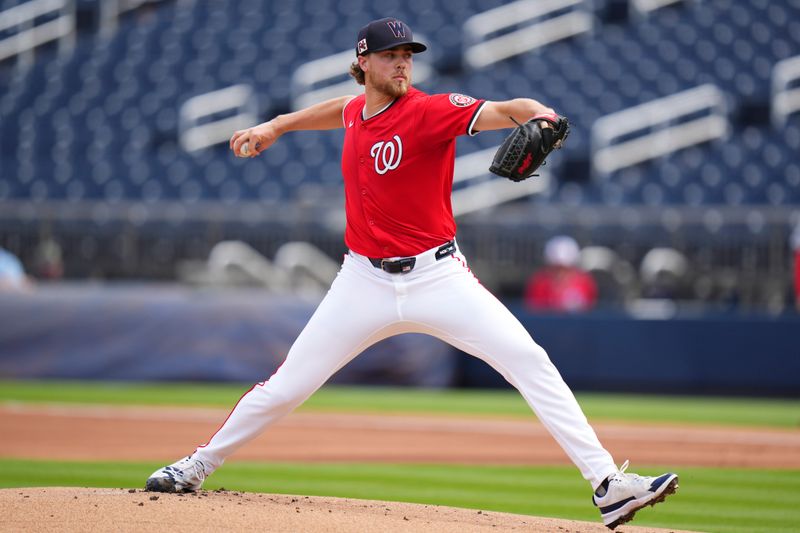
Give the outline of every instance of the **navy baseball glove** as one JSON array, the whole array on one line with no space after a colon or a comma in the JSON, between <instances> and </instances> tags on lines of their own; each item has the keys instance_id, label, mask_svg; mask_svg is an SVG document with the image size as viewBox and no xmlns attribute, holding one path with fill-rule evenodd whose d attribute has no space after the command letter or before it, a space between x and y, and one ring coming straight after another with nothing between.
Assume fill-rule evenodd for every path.
<instances>
[{"instance_id":1,"label":"navy baseball glove","mask_svg":"<svg viewBox=\"0 0 800 533\"><path fill-rule=\"evenodd\" d=\"M569 123L567 118L554 114L542 114L533 117L522 125L512 118L517 125L497 150L489 170L493 173L516 182L522 181L530 177L543 164L551 151L561 147L569 132ZM541 126L540 121L548 122L552 127Z\"/></svg>"}]
</instances>

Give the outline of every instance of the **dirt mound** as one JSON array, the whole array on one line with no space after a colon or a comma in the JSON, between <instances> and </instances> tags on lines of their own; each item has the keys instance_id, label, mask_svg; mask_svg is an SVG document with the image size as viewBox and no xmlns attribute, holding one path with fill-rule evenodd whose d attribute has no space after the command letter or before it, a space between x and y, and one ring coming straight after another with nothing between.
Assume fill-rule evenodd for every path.
<instances>
[{"instance_id":1,"label":"dirt mound","mask_svg":"<svg viewBox=\"0 0 800 533\"><path fill-rule=\"evenodd\" d=\"M579 533L610 532L599 523L555 519L427 505L322 497L276 495L225 491L202 491L191 494L157 494L131 489L75 488L17 488L0 490L0 531L120 532L161 531L197 533L227 531L265 531L275 533L320 532L329 533L361 533L365 531L393 533L460 533L509 531L528 532L551 531ZM673 530L627 526L622 526L615 531L627 533L664 532Z\"/></svg>"}]
</instances>

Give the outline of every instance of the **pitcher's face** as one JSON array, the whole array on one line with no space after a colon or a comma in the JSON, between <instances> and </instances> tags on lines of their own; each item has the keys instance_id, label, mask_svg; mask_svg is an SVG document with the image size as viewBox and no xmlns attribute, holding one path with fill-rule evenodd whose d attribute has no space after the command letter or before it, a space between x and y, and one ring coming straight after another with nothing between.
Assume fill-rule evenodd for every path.
<instances>
[{"instance_id":1,"label":"pitcher's face","mask_svg":"<svg viewBox=\"0 0 800 533\"><path fill-rule=\"evenodd\" d=\"M411 83L413 66L413 54L409 45L403 45L398 47L383 51L375 52L362 57L360 61L362 68L365 72L365 80L367 85L373 89L392 97L397 98L406 94Z\"/></svg>"}]
</instances>

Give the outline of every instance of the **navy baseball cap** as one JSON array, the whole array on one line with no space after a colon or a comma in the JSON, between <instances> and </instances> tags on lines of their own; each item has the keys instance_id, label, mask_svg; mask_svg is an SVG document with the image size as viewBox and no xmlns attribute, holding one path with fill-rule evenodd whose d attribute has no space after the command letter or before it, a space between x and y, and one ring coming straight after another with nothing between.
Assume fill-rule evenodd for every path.
<instances>
[{"instance_id":1,"label":"navy baseball cap","mask_svg":"<svg viewBox=\"0 0 800 533\"><path fill-rule=\"evenodd\" d=\"M356 49L357 56L389 49L402 45L410 45L412 52L417 53L425 51L427 48L424 44L414 41L412 32L409 26L402 21L392 18L383 18L369 23L359 31Z\"/></svg>"}]
</instances>

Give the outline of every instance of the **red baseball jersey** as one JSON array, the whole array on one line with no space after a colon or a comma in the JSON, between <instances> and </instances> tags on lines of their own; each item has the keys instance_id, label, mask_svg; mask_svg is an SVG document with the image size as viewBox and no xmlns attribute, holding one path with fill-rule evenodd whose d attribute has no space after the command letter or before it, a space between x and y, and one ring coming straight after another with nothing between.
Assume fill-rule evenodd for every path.
<instances>
[{"instance_id":1,"label":"red baseball jersey","mask_svg":"<svg viewBox=\"0 0 800 533\"><path fill-rule=\"evenodd\" d=\"M362 116L366 97L362 94L348 102L343 111L345 134L342 158L347 218L345 241L350 250L369 257L382 258L415 255L453 239L456 232L451 203L456 137L465 134L474 135L473 127L485 102L457 93L428 95L411 87L408 92L377 114L365 120Z\"/></svg>"}]
</instances>

